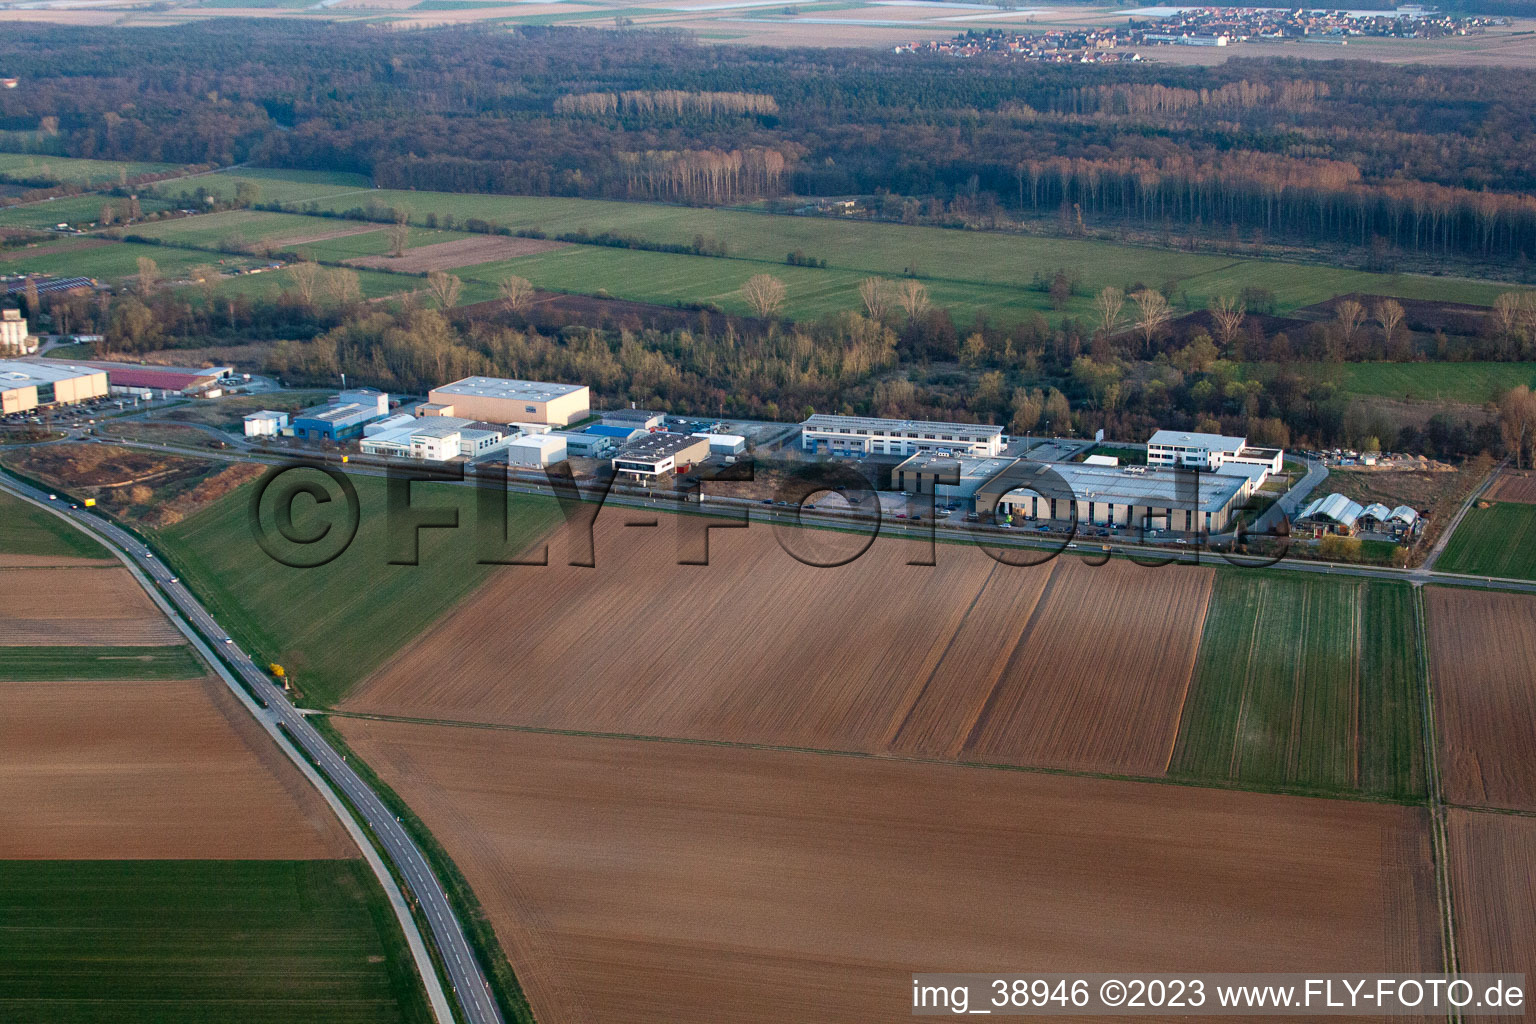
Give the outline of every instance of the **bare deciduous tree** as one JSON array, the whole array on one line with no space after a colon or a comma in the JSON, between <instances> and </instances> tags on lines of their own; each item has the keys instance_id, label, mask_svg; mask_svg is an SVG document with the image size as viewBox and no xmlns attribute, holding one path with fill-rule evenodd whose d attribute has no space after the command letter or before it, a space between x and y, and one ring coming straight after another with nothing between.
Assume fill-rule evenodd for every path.
<instances>
[{"instance_id":1,"label":"bare deciduous tree","mask_svg":"<svg viewBox=\"0 0 1536 1024\"><path fill-rule=\"evenodd\" d=\"M402 257L409 241L410 230L409 219L410 211L406 208L400 208L395 211L395 217L394 221L388 230L391 257L397 258Z\"/></svg>"},{"instance_id":2,"label":"bare deciduous tree","mask_svg":"<svg viewBox=\"0 0 1536 1024\"><path fill-rule=\"evenodd\" d=\"M1532 449L1536 444L1536 395L1527 386L1521 385L1512 389L1503 396L1499 403L1501 432L1509 452L1515 459L1517 468L1524 469L1530 466Z\"/></svg>"},{"instance_id":3,"label":"bare deciduous tree","mask_svg":"<svg viewBox=\"0 0 1536 1024\"><path fill-rule=\"evenodd\" d=\"M767 318L777 316L785 302L787 293L783 282L769 274L759 274L751 277L742 286L740 294L749 307L760 317Z\"/></svg>"},{"instance_id":4,"label":"bare deciduous tree","mask_svg":"<svg viewBox=\"0 0 1536 1024\"><path fill-rule=\"evenodd\" d=\"M861 280L858 291L868 317L877 321L882 320L889 309L890 297L889 284L881 277L869 277Z\"/></svg>"},{"instance_id":5,"label":"bare deciduous tree","mask_svg":"<svg viewBox=\"0 0 1536 1024\"><path fill-rule=\"evenodd\" d=\"M343 306L351 305L360 301L362 297L359 275L353 270L338 267L329 269L324 280L326 289L332 301Z\"/></svg>"},{"instance_id":6,"label":"bare deciduous tree","mask_svg":"<svg viewBox=\"0 0 1536 1024\"><path fill-rule=\"evenodd\" d=\"M929 303L928 293L925 286L919 281L909 278L901 281L897 290L898 300L910 320L915 320L927 310Z\"/></svg>"},{"instance_id":7,"label":"bare deciduous tree","mask_svg":"<svg viewBox=\"0 0 1536 1024\"><path fill-rule=\"evenodd\" d=\"M153 293L158 287L160 283L160 272L157 264L153 259L141 256L136 259L138 289L141 294L147 295Z\"/></svg>"},{"instance_id":8,"label":"bare deciduous tree","mask_svg":"<svg viewBox=\"0 0 1536 1024\"><path fill-rule=\"evenodd\" d=\"M514 275L506 278L499 283L498 290L502 302L506 309L513 312L522 312L530 305L534 291L533 285L527 279Z\"/></svg>"},{"instance_id":9,"label":"bare deciduous tree","mask_svg":"<svg viewBox=\"0 0 1536 1024\"><path fill-rule=\"evenodd\" d=\"M1360 303L1352 299L1344 299L1337 303L1335 310L1336 324L1346 357L1352 352L1359 329L1366 319L1365 309Z\"/></svg>"},{"instance_id":10,"label":"bare deciduous tree","mask_svg":"<svg viewBox=\"0 0 1536 1024\"><path fill-rule=\"evenodd\" d=\"M1223 295L1216 298L1209 306L1209 311L1213 319L1219 341L1224 349L1230 347L1246 316L1246 305L1230 296Z\"/></svg>"},{"instance_id":11,"label":"bare deciduous tree","mask_svg":"<svg viewBox=\"0 0 1536 1024\"><path fill-rule=\"evenodd\" d=\"M429 292L439 305L440 309L445 310L457 304L462 287L462 280L456 276L440 270L430 272L427 279Z\"/></svg>"},{"instance_id":12,"label":"bare deciduous tree","mask_svg":"<svg viewBox=\"0 0 1536 1024\"><path fill-rule=\"evenodd\" d=\"M324 270L319 264L306 260L294 264L290 267L289 274L301 303L306 307L311 307L315 304L316 295Z\"/></svg>"},{"instance_id":13,"label":"bare deciduous tree","mask_svg":"<svg viewBox=\"0 0 1536 1024\"><path fill-rule=\"evenodd\" d=\"M1094 306L1098 319L1098 328L1105 335L1112 335L1119 326L1125 303L1125 295L1122 289L1108 285L1095 296Z\"/></svg>"},{"instance_id":14,"label":"bare deciduous tree","mask_svg":"<svg viewBox=\"0 0 1536 1024\"><path fill-rule=\"evenodd\" d=\"M1385 349L1389 358L1391 357L1395 337L1405 318L1405 311L1401 304L1395 300L1389 298L1376 303L1372 309L1372 317L1382 329Z\"/></svg>"},{"instance_id":15,"label":"bare deciduous tree","mask_svg":"<svg viewBox=\"0 0 1536 1024\"><path fill-rule=\"evenodd\" d=\"M1141 335L1145 349L1150 352L1152 344L1162 329L1173 317L1173 310L1165 296L1154 290L1145 288L1134 293L1131 297L1137 308L1135 324L1137 330Z\"/></svg>"}]
</instances>

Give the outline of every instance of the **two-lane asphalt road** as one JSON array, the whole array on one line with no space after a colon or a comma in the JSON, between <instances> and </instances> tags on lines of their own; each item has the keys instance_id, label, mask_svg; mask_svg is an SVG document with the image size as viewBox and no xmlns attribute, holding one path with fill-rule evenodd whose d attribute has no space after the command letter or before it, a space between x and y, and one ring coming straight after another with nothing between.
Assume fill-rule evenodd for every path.
<instances>
[{"instance_id":1,"label":"two-lane asphalt road","mask_svg":"<svg viewBox=\"0 0 1536 1024\"><path fill-rule=\"evenodd\" d=\"M488 982L430 864L383 801L324 739L257 665L236 644L224 642L228 635L200 603L144 545L125 530L84 509L73 509L42 491L0 475L0 489L25 497L80 525L95 538L126 555L142 574L154 580L177 613L209 642L265 706L269 722L279 724L366 821L385 854L420 905L466 1021L472 1024L504 1024L504 1019L489 989ZM435 1006L441 1024L452 1024L451 1019L442 1019L446 1006ZM434 974L426 980L429 993L438 988Z\"/></svg>"}]
</instances>

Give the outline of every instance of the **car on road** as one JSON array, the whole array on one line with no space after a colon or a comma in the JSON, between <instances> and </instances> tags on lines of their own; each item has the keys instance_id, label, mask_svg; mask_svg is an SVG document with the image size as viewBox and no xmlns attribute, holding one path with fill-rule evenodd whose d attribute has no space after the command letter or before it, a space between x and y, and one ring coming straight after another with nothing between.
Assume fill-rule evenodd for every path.
<instances>
[{"instance_id":1,"label":"car on road","mask_svg":"<svg viewBox=\"0 0 1536 1024\"><path fill-rule=\"evenodd\" d=\"M228 637L224 637L222 642L226 645L232 645L233 643L232 638Z\"/></svg>"}]
</instances>

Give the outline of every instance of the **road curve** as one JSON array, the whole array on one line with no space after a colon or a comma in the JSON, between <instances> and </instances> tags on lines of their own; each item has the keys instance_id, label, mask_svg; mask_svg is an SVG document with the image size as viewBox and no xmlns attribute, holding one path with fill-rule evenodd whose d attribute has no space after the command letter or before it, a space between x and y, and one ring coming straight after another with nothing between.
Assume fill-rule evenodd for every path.
<instances>
[{"instance_id":1,"label":"road curve","mask_svg":"<svg viewBox=\"0 0 1536 1024\"><path fill-rule=\"evenodd\" d=\"M228 635L184 586L133 535L85 509L71 509L61 501L50 501L48 493L0 474L0 489L30 501L68 520L122 556L143 576L153 579L176 612L204 637L266 706L265 711L255 711L264 727L281 726L361 815L377 837L380 846L419 903L465 1019L472 1024L504 1024L504 1018L490 992L488 981L428 861L381 799L305 719L280 690L238 646L221 642ZM439 1024L453 1024L435 972L421 949L416 958ZM401 922L408 938L420 950L419 933L407 910ZM396 893L395 881L386 872L382 880L387 893ZM372 850L366 839L355 833L367 855ZM235 687L243 703L246 692ZM157 602L161 596L146 586ZM227 683L234 681L221 669Z\"/></svg>"}]
</instances>

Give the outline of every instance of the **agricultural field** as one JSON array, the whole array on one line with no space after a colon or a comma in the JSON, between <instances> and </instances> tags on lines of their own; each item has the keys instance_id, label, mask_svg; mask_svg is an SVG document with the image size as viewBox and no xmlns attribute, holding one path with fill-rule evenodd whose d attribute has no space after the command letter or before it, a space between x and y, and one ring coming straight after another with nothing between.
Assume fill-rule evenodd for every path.
<instances>
[{"instance_id":1,"label":"agricultural field","mask_svg":"<svg viewBox=\"0 0 1536 1024\"><path fill-rule=\"evenodd\" d=\"M0 209L0 228L11 227L42 229L52 228L57 224L84 225L96 222L106 199L99 193L58 198ZM159 212L173 208L171 203L148 197L141 197L141 211L146 214Z\"/></svg>"},{"instance_id":2,"label":"agricultural field","mask_svg":"<svg viewBox=\"0 0 1536 1024\"><path fill-rule=\"evenodd\" d=\"M300 203L356 196L359 202L362 195L371 192L371 183L366 176L343 172L253 168L243 168L236 172L223 172L202 176L185 183L173 182L154 185L154 193L168 202L179 199L184 195L194 198L197 190L225 199L234 199L236 182L245 181L257 187L256 201L264 203Z\"/></svg>"},{"instance_id":3,"label":"agricultural field","mask_svg":"<svg viewBox=\"0 0 1536 1024\"><path fill-rule=\"evenodd\" d=\"M461 524L458 530L422 530L419 565L392 565L385 511L385 481L373 476L353 476L362 512L355 540L339 558L319 568L291 568L277 564L254 542L248 508L255 484L245 484L174 525L155 531L154 537L182 577L245 650L253 652L259 662L276 662L288 668L306 703L329 705L449 610L490 574L490 567L476 563L486 552L478 546L473 488L418 484L412 491L413 508L457 508ZM559 516L554 500L509 494L510 549L517 550L553 526ZM315 527L318 513L301 501L295 508L296 530L305 531Z\"/></svg>"},{"instance_id":4,"label":"agricultural field","mask_svg":"<svg viewBox=\"0 0 1536 1024\"><path fill-rule=\"evenodd\" d=\"M418 225L427 217L478 218L513 230L536 229L553 236L577 231L618 233L661 245L691 245L699 237L724 243L728 258L582 246L508 260L463 264L454 271L465 280L464 302L494 298L496 282L510 273L525 277L541 288L663 304L712 302L734 312L746 311L735 292L753 273L770 272L784 280L789 290L788 315L801 317L857 308L856 284L871 273L893 278L913 274L925 282L934 301L965 318L980 310L1004 319L1051 311L1047 295L1029 288L1032 278L1064 269L1080 278L1079 293L1068 305L1069 312L1087 313L1090 296L1101 287L1177 282L1195 309L1213 297L1256 284L1274 290L1284 311L1304 306L1347 292L1491 303L1501 286L1452 278L1374 274L1331 267L1182 252L1093 240L1052 238L775 214L739 209L711 209L597 200L380 190L334 192L332 184L292 182L290 202L340 212L376 203L407 208ZM230 198L246 171L198 178L210 192ZM828 264L826 269L784 265L787 254L796 250ZM286 172L272 171L263 179L265 188Z\"/></svg>"},{"instance_id":5,"label":"agricultural field","mask_svg":"<svg viewBox=\"0 0 1536 1024\"><path fill-rule=\"evenodd\" d=\"M1536 504L1536 471L1519 471L1505 468L1500 474L1484 497L1489 501L1529 504Z\"/></svg>"},{"instance_id":6,"label":"agricultural field","mask_svg":"<svg viewBox=\"0 0 1536 1024\"><path fill-rule=\"evenodd\" d=\"M624 524L628 510L610 510L596 524L595 570L565 566L560 541L550 544L550 566L503 568L472 598L348 698L346 710L408 717L865 752L892 751L938 759L1046 766L1156 776L1166 769L1200 633L1211 576L1206 570L1153 570L1119 560L1095 569L1070 558L1030 567L1000 565L971 545L941 545L933 567L908 564L924 554L920 545L906 540L878 541L858 561L832 570L805 565L786 554L769 528L714 533L708 567L676 564L690 520L668 516L640 543ZM797 550L841 535L798 530L791 544ZM523 609L516 631L494 628L513 605ZM641 655L633 638L655 638ZM1144 615L1125 612L1133 594ZM1082 637L1100 637L1090 651Z\"/></svg>"},{"instance_id":7,"label":"agricultural field","mask_svg":"<svg viewBox=\"0 0 1536 1024\"><path fill-rule=\"evenodd\" d=\"M128 178L151 174L164 174L176 170L178 165L173 164L69 158L35 154L0 153L0 180L46 181L52 184L72 184L86 186L110 186L126 182Z\"/></svg>"},{"instance_id":8,"label":"agricultural field","mask_svg":"<svg viewBox=\"0 0 1536 1024\"><path fill-rule=\"evenodd\" d=\"M1536 385L1536 362L1470 362L1366 363L1346 362L1329 364L1313 363L1292 364L1288 369L1325 376L1335 382L1341 392L1358 396L1473 405L1480 406L1496 399L1511 388L1520 385Z\"/></svg>"},{"instance_id":9,"label":"agricultural field","mask_svg":"<svg viewBox=\"0 0 1536 1024\"><path fill-rule=\"evenodd\" d=\"M1425 592L1432 687L1436 698L1436 722L1446 800L1456 804L1536 811L1536 761L1531 756L1531 737L1536 734L1536 694L1530 683L1536 676L1536 598L1431 586Z\"/></svg>"},{"instance_id":10,"label":"agricultural field","mask_svg":"<svg viewBox=\"0 0 1536 1024\"><path fill-rule=\"evenodd\" d=\"M1434 566L1437 571L1492 577L1536 579L1536 503L1499 501L1483 507L1483 501L1469 509Z\"/></svg>"},{"instance_id":11,"label":"agricultural field","mask_svg":"<svg viewBox=\"0 0 1536 1024\"><path fill-rule=\"evenodd\" d=\"M110 559L108 552L89 537L52 514L6 493L0 493L0 566L36 563L66 564L78 560L100 561Z\"/></svg>"},{"instance_id":12,"label":"agricultural field","mask_svg":"<svg viewBox=\"0 0 1536 1024\"><path fill-rule=\"evenodd\" d=\"M1307 578L1294 573L1224 570L1217 575L1196 669L1169 772L1175 778L1270 789L1411 799L1422 796L1425 787L1419 667L1412 639L1417 629L1412 590L1404 584Z\"/></svg>"},{"instance_id":13,"label":"agricultural field","mask_svg":"<svg viewBox=\"0 0 1536 1024\"><path fill-rule=\"evenodd\" d=\"M1441 961L1426 818L1420 809L898 761L340 718L335 722L350 744L417 812L455 860L481 900L539 1020L696 1024L720 1021L722 1005L739 1024L793 1020L893 1020L911 1015L904 976L918 963L940 971L1048 962L1061 971L1171 971L1194 962L1209 970L1305 970L1322 961L1344 970L1433 971Z\"/></svg>"},{"instance_id":14,"label":"agricultural field","mask_svg":"<svg viewBox=\"0 0 1536 1024\"><path fill-rule=\"evenodd\" d=\"M428 1024L431 1018L397 924L368 870L358 860L8 861L0 869L0 1018L11 1024L48 1024L109 1020L116 1024L200 1024L207 1021L238 1021L242 1024Z\"/></svg>"},{"instance_id":15,"label":"agricultural field","mask_svg":"<svg viewBox=\"0 0 1536 1024\"><path fill-rule=\"evenodd\" d=\"M7 801L7 827L0 835L0 859L309 859L354 857L357 851L329 808L219 680L168 681L101 681L0 682L0 785L15 796Z\"/></svg>"},{"instance_id":16,"label":"agricultural field","mask_svg":"<svg viewBox=\"0 0 1536 1024\"><path fill-rule=\"evenodd\" d=\"M1452 889L1461 970L1468 972L1517 973L1536 976L1536 898L1529 881L1536 876L1536 819L1524 816L1452 809L1447 814Z\"/></svg>"},{"instance_id":17,"label":"agricultural field","mask_svg":"<svg viewBox=\"0 0 1536 1024\"><path fill-rule=\"evenodd\" d=\"M4 587L0 589L0 646L157 647L182 643L183 637L150 600L125 567L16 567L3 570Z\"/></svg>"},{"instance_id":18,"label":"agricultural field","mask_svg":"<svg viewBox=\"0 0 1536 1024\"><path fill-rule=\"evenodd\" d=\"M204 669L185 645L159 647L27 646L0 646L0 681L97 680L126 679L149 680L185 679L200 674ZM0 575L0 583L8 578Z\"/></svg>"},{"instance_id":19,"label":"agricultural field","mask_svg":"<svg viewBox=\"0 0 1536 1024\"><path fill-rule=\"evenodd\" d=\"M1094 569L1074 559L1058 559L1037 610L970 732L964 758L1153 776L1165 773L1175 742L1215 573L1202 567L1146 568L1119 559Z\"/></svg>"}]
</instances>

